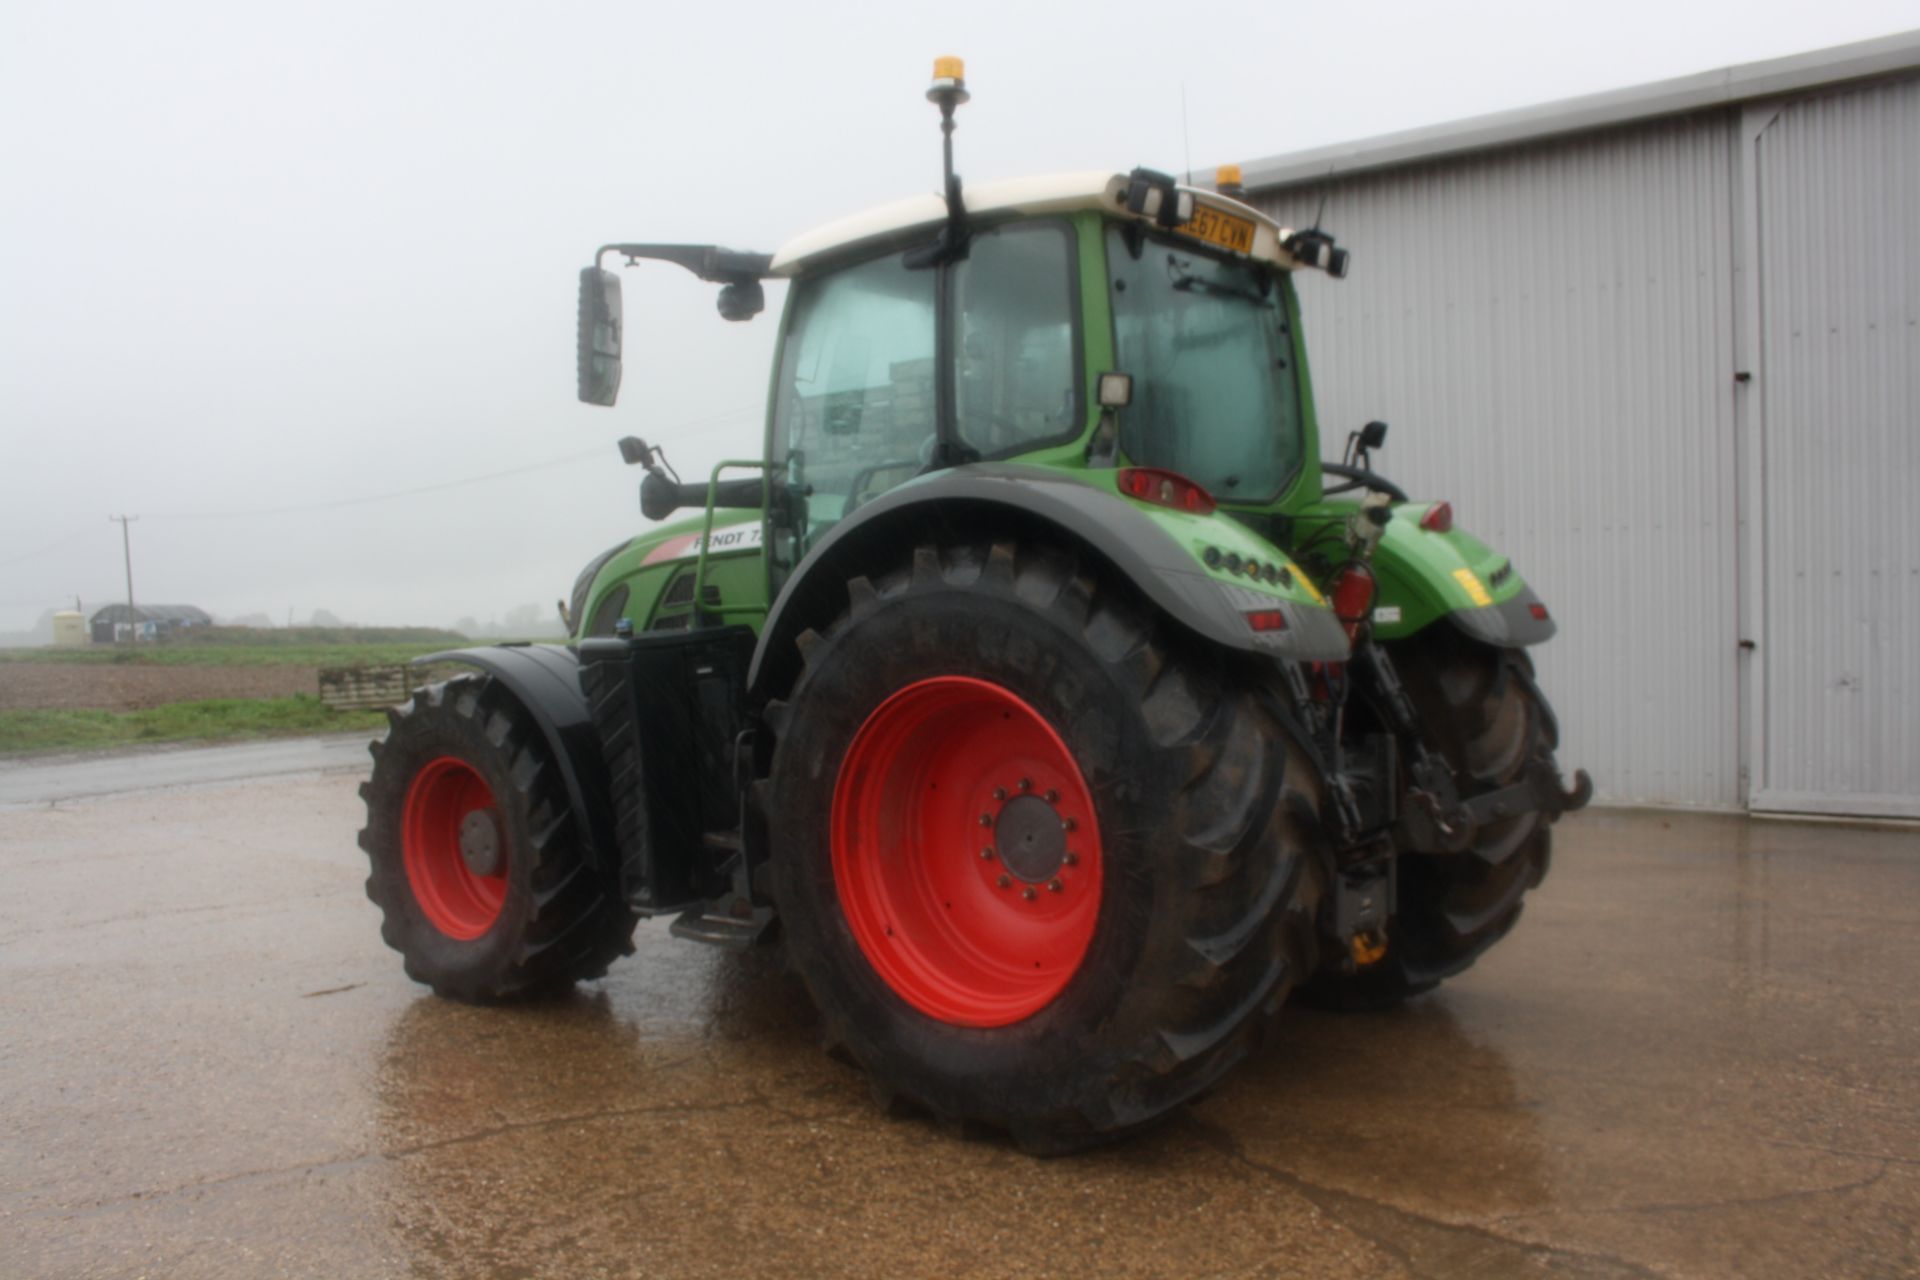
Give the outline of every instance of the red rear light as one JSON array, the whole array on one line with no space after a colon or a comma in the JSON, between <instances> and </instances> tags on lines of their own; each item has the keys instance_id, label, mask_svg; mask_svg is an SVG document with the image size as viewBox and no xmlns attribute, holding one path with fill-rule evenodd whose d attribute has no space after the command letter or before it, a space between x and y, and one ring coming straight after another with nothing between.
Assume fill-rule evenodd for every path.
<instances>
[{"instance_id":1,"label":"red rear light","mask_svg":"<svg viewBox=\"0 0 1920 1280\"><path fill-rule=\"evenodd\" d=\"M1202 515L1212 513L1216 508L1215 500L1199 485L1175 472L1159 468L1143 467L1128 467L1118 471L1118 483L1121 492L1137 499L1172 509Z\"/></svg>"},{"instance_id":2,"label":"red rear light","mask_svg":"<svg viewBox=\"0 0 1920 1280\"><path fill-rule=\"evenodd\" d=\"M1449 502L1443 501L1432 505L1419 522L1421 528L1434 532L1441 533L1449 532L1453 526L1453 510Z\"/></svg>"},{"instance_id":3,"label":"red rear light","mask_svg":"<svg viewBox=\"0 0 1920 1280\"><path fill-rule=\"evenodd\" d=\"M1346 630L1350 640L1356 639L1360 628L1370 614L1376 588L1375 578L1371 570L1364 562L1350 561L1335 572L1329 592L1334 611Z\"/></svg>"},{"instance_id":4,"label":"red rear light","mask_svg":"<svg viewBox=\"0 0 1920 1280\"><path fill-rule=\"evenodd\" d=\"M1529 611L1532 617L1537 620L1544 621L1548 620L1549 614L1545 605L1541 603L1536 602L1529 605Z\"/></svg>"},{"instance_id":5,"label":"red rear light","mask_svg":"<svg viewBox=\"0 0 1920 1280\"><path fill-rule=\"evenodd\" d=\"M1272 632L1286 629L1286 619L1283 611L1276 609L1249 611L1244 615L1253 632Z\"/></svg>"}]
</instances>

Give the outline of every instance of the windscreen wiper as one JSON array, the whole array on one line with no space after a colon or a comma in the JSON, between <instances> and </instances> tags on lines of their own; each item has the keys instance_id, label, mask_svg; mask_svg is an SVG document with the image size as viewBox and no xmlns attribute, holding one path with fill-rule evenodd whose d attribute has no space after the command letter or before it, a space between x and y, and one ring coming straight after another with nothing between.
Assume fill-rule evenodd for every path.
<instances>
[{"instance_id":1,"label":"windscreen wiper","mask_svg":"<svg viewBox=\"0 0 1920 1280\"><path fill-rule=\"evenodd\" d=\"M1177 291L1187 292L1197 290L1212 296L1238 298L1262 307L1267 305L1268 297L1265 293L1203 279L1195 275L1183 272L1175 265L1169 263L1169 275L1173 288Z\"/></svg>"}]
</instances>

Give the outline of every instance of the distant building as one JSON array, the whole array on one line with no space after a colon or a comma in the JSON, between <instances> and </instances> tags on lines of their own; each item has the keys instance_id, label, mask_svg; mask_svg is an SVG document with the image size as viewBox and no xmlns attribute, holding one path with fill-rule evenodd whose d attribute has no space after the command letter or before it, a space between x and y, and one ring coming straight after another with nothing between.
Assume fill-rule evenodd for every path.
<instances>
[{"instance_id":1,"label":"distant building","mask_svg":"<svg viewBox=\"0 0 1920 1280\"><path fill-rule=\"evenodd\" d=\"M131 611L125 603L102 607L92 616L90 627L94 643L112 643L124 639L158 640L182 630L212 625L212 618L207 612L195 606L160 604L135 606Z\"/></svg>"},{"instance_id":2,"label":"distant building","mask_svg":"<svg viewBox=\"0 0 1920 1280\"><path fill-rule=\"evenodd\" d=\"M53 643L58 646L73 646L84 645L89 637L84 615L76 610L64 610L53 613L52 628Z\"/></svg>"}]
</instances>

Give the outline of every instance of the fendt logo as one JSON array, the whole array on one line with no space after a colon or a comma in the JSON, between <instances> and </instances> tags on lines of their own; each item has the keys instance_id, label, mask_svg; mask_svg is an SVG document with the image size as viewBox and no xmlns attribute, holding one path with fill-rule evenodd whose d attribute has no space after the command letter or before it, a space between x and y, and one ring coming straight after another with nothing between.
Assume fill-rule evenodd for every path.
<instances>
[{"instance_id":1,"label":"fendt logo","mask_svg":"<svg viewBox=\"0 0 1920 1280\"><path fill-rule=\"evenodd\" d=\"M763 546L763 526L757 522L714 531L709 554L715 555L758 550ZM694 558L701 553L702 537L698 534L686 534L669 539L650 551L642 563L648 565Z\"/></svg>"}]
</instances>

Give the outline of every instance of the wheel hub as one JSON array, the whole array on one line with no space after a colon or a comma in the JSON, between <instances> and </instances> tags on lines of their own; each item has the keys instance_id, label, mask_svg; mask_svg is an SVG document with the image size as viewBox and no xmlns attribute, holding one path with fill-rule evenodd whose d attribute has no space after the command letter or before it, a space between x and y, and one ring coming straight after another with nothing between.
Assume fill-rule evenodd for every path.
<instances>
[{"instance_id":1,"label":"wheel hub","mask_svg":"<svg viewBox=\"0 0 1920 1280\"><path fill-rule=\"evenodd\" d=\"M1024 793L1009 800L1001 810L995 824L995 847L999 860L1013 876L1032 884L1046 882L1055 876L1063 864L1066 851L1066 834L1062 820L1049 803L1039 796Z\"/></svg>"},{"instance_id":2,"label":"wheel hub","mask_svg":"<svg viewBox=\"0 0 1920 1280\"><path fill-rule=\"evenodd\" d=\"M835 888L852 934L869 962L896 994L929 1017L960 1026L1002 1027L1034 1015L1054 1000L1074 976L1091 947L1102 904L1101 849L1091 789L1063 738L1037 709L1007 687L969 676L935 676L902 688L871 712L848 748L836 782L831 839Z\"/></svg>"},{"instance_id":3,"label":"wheel hub","mask_svg":"<svg viewBox=\"0 0 1920 1280\"><path fill-rule=\"evenodd\" d=\"M492 809L476 809L466 814L459 827L459 851L469 871L475 876L488 877L499 875L502 869L502 848L496 814Z\"/></svg>"}]
</instances>

